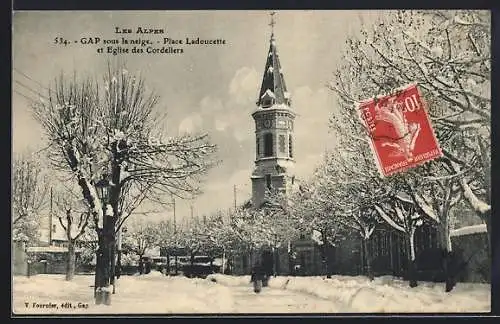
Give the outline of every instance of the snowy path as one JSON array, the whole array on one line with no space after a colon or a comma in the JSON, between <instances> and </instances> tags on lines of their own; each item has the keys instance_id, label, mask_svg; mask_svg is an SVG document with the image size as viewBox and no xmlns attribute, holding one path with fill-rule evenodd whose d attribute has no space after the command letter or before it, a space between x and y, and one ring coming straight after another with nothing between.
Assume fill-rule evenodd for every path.
<instances>
[{"instance_id":1,"label":"snowy path","mask_svg":"<svg viewBox=\"0 0 500 324\"><path fill-rule=\"evenodd\" d=\"M490 284L468 283L458 283L454 290L448 293L444 291L444 283L419 282L418 288L409 288L407 281L389 276L378 277L371 281L361 276L356 277L336 275L327 280L321 277L282 277L272 278L269 283L269 290L264 289L261 294L266 294L268 305L277 305L278 310L274 310L270 307L263 308L268 312L316 312L365 313L369 312L380 313L394 312L399 313L413 312L418 313L441 312L489 312L491 305L491 288ZM249 276L228 276L217 274L209 276L209 280L215 280L218 284L233 288L236 295L242 286L248 286ZM242 300L248 299L248 308L258 309L258 301L249 296ZM289 310L285 311L287 307L281 306L281 302L287 303ZM301 310L292 310L295 308L301 308Z\"/></svg>"},{"instance_id":2,"label":"snowy path","mask_svg":"<svg viewBox=\"0 0 500 324\"><path fill-rule=\"evenodd\" d=\"M252 286L236 286L231 288L232 295L234 303L234 312L241 313L261 313L265 312L270 313L327 313L340 312L341 307L336 303L330 300L323 299L309 294L296 292L275 288L265 288L258 294L254 293Z\"/></svg>"}]
</instances>

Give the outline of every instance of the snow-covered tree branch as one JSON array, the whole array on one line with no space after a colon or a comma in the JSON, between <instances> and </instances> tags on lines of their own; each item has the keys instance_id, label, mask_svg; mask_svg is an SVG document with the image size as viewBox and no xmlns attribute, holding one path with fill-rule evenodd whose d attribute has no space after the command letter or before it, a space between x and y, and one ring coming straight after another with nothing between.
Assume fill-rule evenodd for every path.
<instances>
[{"instance_id":1,"label":"snow-covered tree branch","mask_svg":"<svg viewBox=\"0 0 500 324\"><path fill-rule=\"evenodd\" d=\"M65 237L68 243L68 255L66 267L66 280L72 280L75 272L76 252L75 250L76 244L87 230L91 218L88 206L85 201L77 198L78 196L68 192L58 192L55 196L56 214L58 218L59 222L65 233Z\"/></svg>"},{"instance_id":2,"label":"snow-covered tree branch","mask_svg":"<svg viewBox=\"0 0 500 324\"><path fill-rule=\"evenodd\" d=\"M47 194L49 186L47 180L43 175L41 165L35 158L27 155L21 155L14 158L13 162L12 179L12 195L11 193L12 214L13 240L25 241L30 245L34 244L38 240L39 234L39 218L40 214L47 202Z\"/></svg>"}]
</instances>

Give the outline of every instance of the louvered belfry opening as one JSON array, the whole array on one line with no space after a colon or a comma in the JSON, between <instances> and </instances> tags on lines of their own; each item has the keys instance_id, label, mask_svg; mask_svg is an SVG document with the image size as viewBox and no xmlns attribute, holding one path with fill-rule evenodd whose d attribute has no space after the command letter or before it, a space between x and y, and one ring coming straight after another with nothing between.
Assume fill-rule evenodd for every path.
<instances>
[{"instance_id":1,"label":"louvered belfry opening","mask_svg":"<svg viewBox=\"0 0 500 324\"><path fill-rule=\"evenodd\" d=\"M264 136L264 156L267 157L272 157L273 155L273 134L271 133L266 133Z\"/></svg>"}]
</instances>

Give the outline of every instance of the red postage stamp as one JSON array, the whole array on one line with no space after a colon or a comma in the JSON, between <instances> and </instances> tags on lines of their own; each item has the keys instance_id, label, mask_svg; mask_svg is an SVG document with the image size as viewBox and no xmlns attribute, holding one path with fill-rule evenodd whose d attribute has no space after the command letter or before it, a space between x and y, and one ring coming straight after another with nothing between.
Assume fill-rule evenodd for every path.
<instances>
[{"instance_id":1,"label":"red postage stamp","mask_svg":"<svg viewBox=\"0 0 500 324\"><path fill-rule=\"evenodd\" d=\"M369 133L371 144L379 170L384 177L395 173L403 171L442 156L442 152L432 128L425 103L421 96L416 84L412 84L396 91L392 94L365 101L359 104L360 115Z\"/></svg>"}]
</instances>

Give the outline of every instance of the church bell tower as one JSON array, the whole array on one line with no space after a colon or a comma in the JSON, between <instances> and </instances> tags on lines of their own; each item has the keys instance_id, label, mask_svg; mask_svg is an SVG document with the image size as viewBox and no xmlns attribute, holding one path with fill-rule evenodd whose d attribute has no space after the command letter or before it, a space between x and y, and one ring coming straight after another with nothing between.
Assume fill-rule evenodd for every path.
<instances>
[{"instance_id":1,"label":"church bell tower","mask_svg":"<svg viewBox=\"0 0 500 324\"><path fill-rule=\"evenodd\" d=\"M270 25L272 29L268 53L258 99L256 103L257 109L251 114L255 122L256 152L255 167L251 177L252 183L252 205L258 209L265 201L265 194L267 190L278 190L287 192L294 179L293 173L294 159L294 140L293 135L295 114L291 108L291 98L286 86L281 65L279 60L274 32L274 13L271 13L271 21Z\"/></svg>"}]
</instances>

